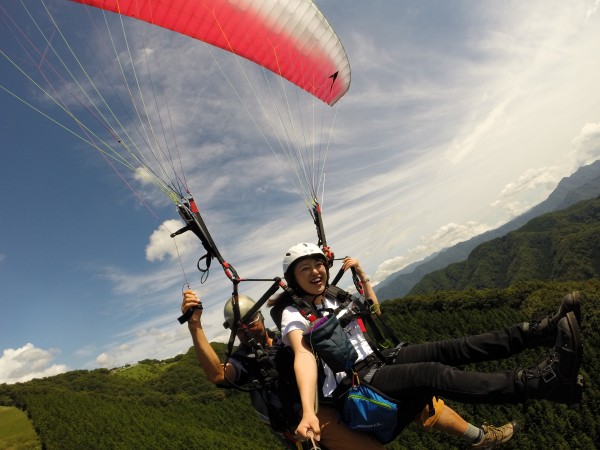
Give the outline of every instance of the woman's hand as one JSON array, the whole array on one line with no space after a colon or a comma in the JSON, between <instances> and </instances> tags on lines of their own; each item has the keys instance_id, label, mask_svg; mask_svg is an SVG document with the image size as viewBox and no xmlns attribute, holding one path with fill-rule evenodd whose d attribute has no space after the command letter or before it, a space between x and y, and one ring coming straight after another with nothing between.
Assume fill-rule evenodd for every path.
<instances>
[{"instance_id":1,"label":"woman's hand","mask_svg":"<svg viewBox=\"0 0 600 450\"><path fill-rule=\"evenodd\" d=\"M367 279L367 275L361 267L358 259L350 257L345 257L342 263L342 267L345 272L349 269L354 268L357 276L359 277L360 281L364 283Z\"/></svg>"},{"instance_id":2,"label":"woman's hand","mask_svg":"<svg viewBox=\"0 0 600 450\"><path fill-rule=\"evenodd\" d=\"M360 281L362 285L364 292L364 296L373 302L372 309L377 315L381 315L379 304L377 297L370 283L370 281L367 275L361 267L359 261L355 258L350 257L346 257L343 261L343 265L342 266L345 271L351 268L354 268L356 275Z\"/></svg>"},{"instance_id":3,"label":"woman's hand","mask_svg":"<svg viewBox=\"0 0 600 450\"><path fill-rule=\"evenodd\" d=\"M300 438L303 441L313 438L318 441L320 440L320 426L319 421L314 411L310 411L306 414L304 414L296 430L296 436Z\"/></svg>"}]
</instances>

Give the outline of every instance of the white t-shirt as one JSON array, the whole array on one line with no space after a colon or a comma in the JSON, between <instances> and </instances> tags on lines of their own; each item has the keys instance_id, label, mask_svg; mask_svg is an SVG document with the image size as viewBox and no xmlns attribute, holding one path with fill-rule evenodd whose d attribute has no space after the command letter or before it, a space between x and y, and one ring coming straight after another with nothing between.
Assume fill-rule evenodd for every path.
<instances>
[{"instance_id":1,"label":"white t-shirt","mask_svg":"<svg viewBox=\"0 0 600 450\"><path fill-rule=\"evenodd\" d=\"M284 309L282 315L281 328L283 341L286 345L290 345L289 339L287 334L295 330L306 330L309 325L309 321L303 317L295 306L289 306ZM362 360L372 353L372 349L366 340L362 331L356 319L350 322L345 328L346 333L350 340L358 355L357 361ZM346 376L346 372L335 373L324 363L325 380L322 391L325 397L330 397L333 391L342 379ZM319 309L323 308L335 310L339 305L338 301L330 299L326 297L324 301L324 305L314 305ZM343 309L336 315L339 319L348 313L347 309ZM329 311L324 311L324 315L329 315Z\"/></svg>"}]
</instances>

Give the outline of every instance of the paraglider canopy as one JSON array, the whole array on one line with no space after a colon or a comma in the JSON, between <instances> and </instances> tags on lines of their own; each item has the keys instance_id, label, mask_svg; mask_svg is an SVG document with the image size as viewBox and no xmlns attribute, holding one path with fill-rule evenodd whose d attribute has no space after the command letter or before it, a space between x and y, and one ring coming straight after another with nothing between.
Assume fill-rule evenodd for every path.
<instances>
[{"instance_id":1,"label":"paraglider canopy","mask_svg":"<svg viewBox=\"0 0 600 450\"><path fill-rule=\"evenodd\" d=\"M28 79L41 93L52 109L48 114L17 93L0 87L98 151L141 200L134 187L151 183L175 203L186 226L178 231L169 230L172 237L192 229L201 241L208 254L200 258L198 266L205 280L212 257L219 260L228 278L237 283L239 278L232 267L221 256L195 204L183 167L189 159L181 156L200 150L192 146L188 148L178 146L174 124L178 115L170 113L167 88L174 84L155 74L160 68L161 46L150 45L142 21L205 43L223 79L228 84L278 162L281 162L312 214L319 233L319 244L328 252L321 218L320 193L325 188L325 165L337 108L329 108L347 92L350 83L350 66L341 42L323 15L311 0L72 0L70 1L99 9L99 15L78 6L89 17L89 26L83 25L79 16L74 22L83 26L81 34L63 33L53 11L61 12L70 5L63 0L51 8L29 8L27 2L19 2L33 25L22 26L11 17L6 21L27 59L0 51L9 66ZM206 61L180 59L177 62L190 69L194 62L206 65ZM219 52L237 56L221 66ZM229 77L231 69L236 63L243 77ZM119 171L123 167L134 172L133 182ZM184 87L193 89L198 77L196 75ZM232 54L217 51L217 58L211 50L211 44ZM94 55L90 65L80 55ZM236 84L247 81L248 90ZM107 51L110 59L100 58ZM252 151L261 146L251 143Z\"/></svg>"},{"instance_id":2,"label":"paraglider canopy","mask_svg":"<svg viewBox=\"0 0 600 450\"><path fill-rule=\"evenodd\" d=\"M310 0L291 0L283 2L275 0L103 0L71 0L76 2L136 18L189 36L211 44L253 61L288 80L330 105L335 104L348 90L350 83L350 69L347 57L342 45L325 18Z\"/></svg>"}]
</instances>

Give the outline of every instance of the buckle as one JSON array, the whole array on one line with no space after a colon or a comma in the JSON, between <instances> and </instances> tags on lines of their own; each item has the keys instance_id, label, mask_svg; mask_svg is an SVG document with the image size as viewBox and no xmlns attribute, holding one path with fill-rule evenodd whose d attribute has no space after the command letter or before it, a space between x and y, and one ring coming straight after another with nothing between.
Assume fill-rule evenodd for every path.
<instances>
[{"instance_id":1,"label":"buckle","mask_svg":"<svg viewBox=\"0 0 600 450\"><path fill-rule=\"evenodd\" d=\"M551 365L549 365L542 371L541 376L545 383L548 383L558 376L557 375Z\"/></svg>"}]
</instances>

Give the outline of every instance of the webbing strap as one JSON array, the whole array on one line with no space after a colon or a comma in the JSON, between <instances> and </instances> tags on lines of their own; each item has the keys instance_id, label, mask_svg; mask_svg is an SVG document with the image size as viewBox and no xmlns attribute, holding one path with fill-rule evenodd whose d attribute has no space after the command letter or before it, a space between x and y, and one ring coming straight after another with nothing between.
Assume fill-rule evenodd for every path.
<instances>
[{"instance_id":1,"label":"webbing strap","mask_svg":"<svg viewBox=\"0 0 600 450\"><path fill-rule=\"evenodd\" d=\"M314 322L316 319L322 315L315 307L304 299L299 297L294 291L294 290L287 285L280 279L279 285L291 298L294 303L297 307L301 315L310 322Z\"/></svg>"},{"instance_id":2,"label":"webbing strap","mask_svg":"<svg viewBox=\"0 0 600 450\"><path fill-rule=\"evenodd\" d=\"M367 322L368 330L373 333L377 342L376 347L383 346L383 343L389 340L393 343L393 346L397 346L400 342L393 332L380 315L377 315L377 324L370 309L372 302L362 296L358 298L353 297L349 293L334 285L328 286L328 293L334 298L339 301L340 305L333 311L334 316L344 309L346 309L353 301L358 309L358 311L353 311L352 316L348 316L349 319L358 317L362 318Z\"/></svg>"},{"instance_id":3,"label":"webbing strap","mask_svg":"<svg viewBox=\"0 0 600 450\"><path fill-rule=\"evenodd\" d=\"M370 384L371 381L376 372L385 364L374 363L370 368L368 373L363 377L362 381L368 384Z\"/></svg>"}]
</instances>

